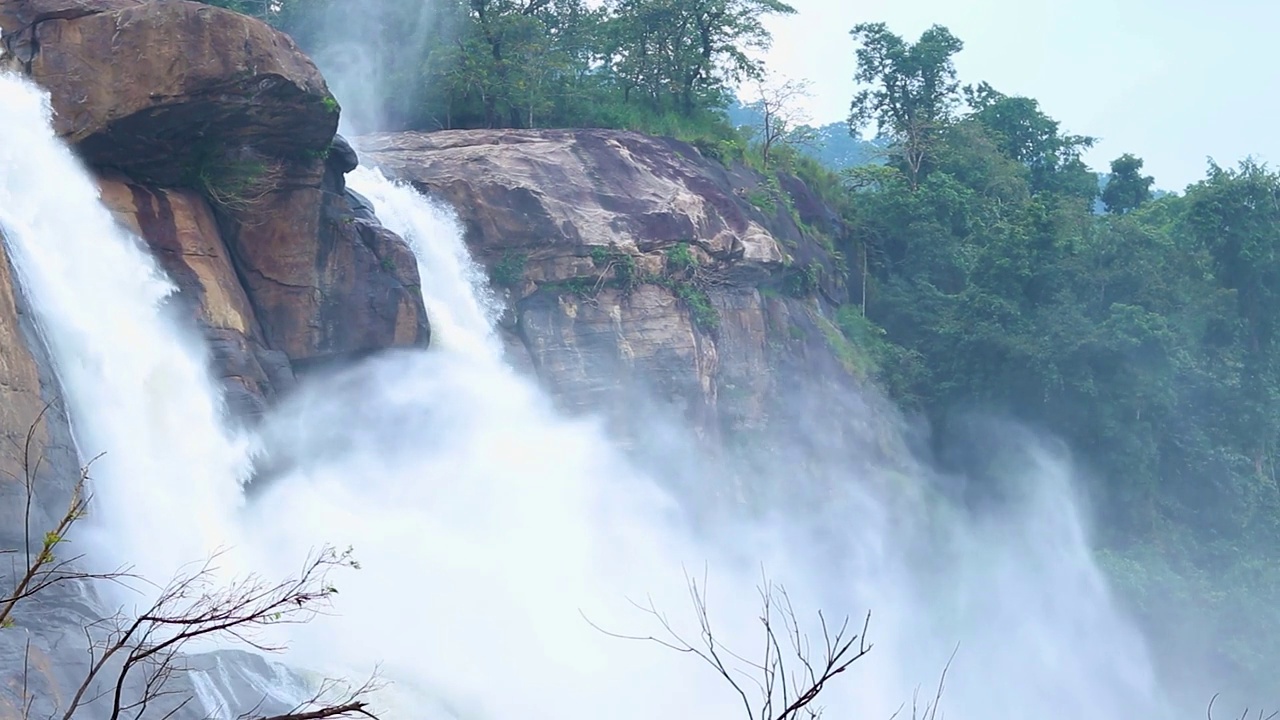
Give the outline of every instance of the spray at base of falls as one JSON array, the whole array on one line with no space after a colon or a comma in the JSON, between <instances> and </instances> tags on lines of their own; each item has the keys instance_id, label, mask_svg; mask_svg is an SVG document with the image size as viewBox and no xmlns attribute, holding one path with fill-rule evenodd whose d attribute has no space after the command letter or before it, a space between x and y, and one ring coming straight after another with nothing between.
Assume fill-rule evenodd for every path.
<instances>
[{"instance_id":1,"label":"spray at base of falls","mask_svg":"<svg viewBox=\"0 0 1280 720\"><path fill-rule=\"evenodd\" d=\"M1071 495L1069 467L1033 446L1020 470L1026 497L979 521L930 499L924 467L901 479L908 500L881 496L867 469L838 457L805 459L844 480L826 513L724 521L710 542L693 528L680 500L621 453L595 420L564 418L540 389L501 362L493 307L449 213L370 170L352 174L352 187L372 198L381 218L416 249L440 345L430 352L396 351L313 379L267 417L260 447L293 460L247 503L240 489L246 461L244 444L219 424L220 400L201 346L163 308L173 288L136 240L119 230L96 200L94 184L49 130L46 101L22 82L0 77L6 112L0 149L0 217L15 266L54 357L83 454L108 453L95 469L96 535L109 561L127 560L161 581L174 564L199 560L218 545L236 545L237 566L275 575L294 572L305 553L320 543L353 546L364 569L338 581L338 616L279 630L293 645L288 657L298 665L359 676L381 661L395 717L520 720L697 716L714 720L740 717L742 704L712 669L660 646L610 637L592 625L639 637L661 631L628 597L664 613L678 632L696 643L698 634L684 573L705 581L709 618L725 646L746 654L761 645L756 584L763 570L786 589L807 631L821 608L829 619L871 611L871 653L822 694L829 713L889 717L919 685L931 684L959 643L943 700L946 713L964 720L1025 715L1127 719L1151 711L1156 693L1141 640L1116 611L1091 557ZM764 477L760 483L794 482L791 477ZM925 569L910 560L933 554Z\"/></svg>"}]
</instances>

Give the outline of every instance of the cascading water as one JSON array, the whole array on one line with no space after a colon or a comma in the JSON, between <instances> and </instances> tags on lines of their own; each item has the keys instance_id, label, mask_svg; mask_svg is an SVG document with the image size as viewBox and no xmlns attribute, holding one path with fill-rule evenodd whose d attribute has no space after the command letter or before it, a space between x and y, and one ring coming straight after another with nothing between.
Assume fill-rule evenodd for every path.
<instances>
[{"instance_id":1,"label":"cascading water","mask_svg":"<svg viewBox=\"0 0 1280 720\"><path fill-rule=\"evenodd\" d=\"M220 397L206 371L206 352L197 336L166 311L166 300L175 290L138 240L120 228L99 200L99 190L72 152L52 133L47 95L20 78L0 73L0 221L19 283L36 311L37 321L54 361L81 457L92 462L95 513L83 526L96 560L112 567L126 563L145 578L163 583L182 565L202 559L215 547L234 543L227 522L242 501L240 481L247 469L244 445L222 426Z\"/></svg>"},{"instance_id":2,"label":"cascading water","mask_svg":"<svg viewBox=\"0 0 1280 720\"><path fill-rule=\"evenodd\" d=\"M433 329L433 347L450 352L497 359L501 346L493 327L499 313L498 302L487 289L484 272L473 262L465 245L459 241L463 231L452 214L426 202L411 189L391 183L379 171L361 166L348 175L347 183L352 189L367 194L378 210L378 216L383 225L407 239L419 261L418 268L422 286L431 289L423 294Z\"/></svg>"},{"instance_id":3,"label":"cascading water","mask_svg":"<svg viewBox=\"0 0 1280 720\"><path fill-rule=\"evenodd\" d=\"M841 482L821 514L777 510L765 519L720 519L713 529L693 528L680 500L620 453L598 422L559 415L543 392L502 363L492 304L447 212L369 169L352 173L352 187L370 197L384 223L409 239L417 254L439 346L428 352L395 351L308 381L263 422L261 446L295 460L246 502L240 490L244 449L218 422L219 396L190 337L162 311L171 287L135 240L114 228L89 179L50 131L41 95L19 81L1 78L0 219L17 269L54 355L83 453L108 452L95 471L99 536L108 560L129 560L156 578L222 544L237 543L241 565L276 574L293 572L306 552L321 542L353 546L364 569L340 580L338 616L287 629L292 662L320 671L358 674L380 663L391 687L389 716L475 719L741 717L742 702L713 670L659 645L613 638L592 625L634 636L661 633L655 619L627 602L653 603L687 639L698 641L683 572L708 580L708 612L721 642L743 654L762 644L755 587L762 569L785 587L803 621L822 608L828 618L872 610L872 652L822 694L831 716L889 717L919 684L930 685L959 644L943 698L946 713L964 720L1024 716L1124 718L1151 713L1156 693L1141 640L1115 611L1089 553L1063 461L1031 444L1018 469L1025 493L1006 507L976 520L930 496L923 467L884 483L879 472L835 456L804 458ZM774 486L799 480L781 474L758 479Z\"/></svg>"}]
</instances>

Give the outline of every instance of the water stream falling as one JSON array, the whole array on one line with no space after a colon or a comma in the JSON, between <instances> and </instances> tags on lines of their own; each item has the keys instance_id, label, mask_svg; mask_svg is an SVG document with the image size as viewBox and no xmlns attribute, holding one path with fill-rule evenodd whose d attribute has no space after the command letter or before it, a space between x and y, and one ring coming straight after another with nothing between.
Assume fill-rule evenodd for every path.
<instances>
[{"instance_id":1,"label":"water stream falling","mask_svg":"<svg viewBox=\"0 0 1280 720\"><path fill-rule=\"evenodd\" d=\"M192 327L170 314L166 301L177 290L149 255L144 244L118 226L99 200L99 189L71 151L53 133L47 96L23 80L0 72L0 221L19 283L35 309L36 320L54 361L81 458L92 463L96 506L93 519L83 524L86 545L100 549L93 558L109 567L130 564L140 576L164 581L181 566L204 558L211 548L233 543L228 522L242 503L241 482L248 470L244 441L222 426L222 400L207 370L207 351Z\"/></svg>"},{"instance_id":2,"label":"water stream falling","mask_svg":"<svg viewBox=\"0 0 1280 720\"><path fill-rule=\"evenodd\" d=\"M698 642L684 573L708 581L708 609L719 640L755 660L762 641L756 588L762 569L783 585L808 629L819 608L830 618L871 612L872 652L826 692L827 716L887 718L922 684L926 696L954 650L944 701L946 715L963 720L1022 717L1128 719L1152 712L1158 695L1141 639L1114 607L1090 553L1065 460L1028 440L1016 473L1022 492L999 510L975 518L929 495L927 469L915 466L886 483L878 470L837 455L804 459L841 483L821 512L720 518L713 527L694 526L679 497L622 454L597 420L566 418L540 389L503 363L494 325L495 308L448 212L367 168L350 175L351 186L371 199L382 221L412 243L438 342L431 351L395 351L309 381L267 417L255 444L292 461L247 501L241 490L247 445L219 424L219 397L195 337L164 311L171 287L137 240L115 228L88 176L52 134L42 96L21 82L0 75L0 227L55 359L82 454L108 453L96 468L95 544L110 561L128 560L158 577L223 545L236 545L236 566L277 574L294 572L306 552L322 543L352 546L364 569L339 578L338 615L288 629L290 663L320 672L359 675L381 662L388 717L475 720L742 718L742 702L710 667L655 644L609 637L591 624L628 635L658 634L662 627L627 599L658 608L685 637ZM757 480L780 488L803 479L779 474Z\"/></svg>"}]
</instances>

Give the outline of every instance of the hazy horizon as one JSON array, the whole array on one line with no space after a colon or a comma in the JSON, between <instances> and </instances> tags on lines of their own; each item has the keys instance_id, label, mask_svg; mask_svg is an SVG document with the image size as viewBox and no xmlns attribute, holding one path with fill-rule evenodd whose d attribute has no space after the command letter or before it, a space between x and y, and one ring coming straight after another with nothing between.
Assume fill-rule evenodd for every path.
<instances>
[{"instance_id":1,"label":"hazy horizon","mask_svg":"<svg viewBox=\"0 0 1280 720\"><path fill-rule=\"evenodd\" d=\"M766 61L775 73L813 82L808 108L816 125L845 118L854 88L854 43L848 32L857 22L887 22L892 30L913 42L929 24L944 24L966 44L956 61L962 83L988 82L1004 93L1031 96L1068 132L1100 138L1085 160L1096 170L1105 171L1112 159L1128 151L1143 158L1159 189L1177 191L1204 177L1209 156L1221 165L1234 165L1249 155L1261 160L1280 158L1280 140L1271 129L1270 117L1280 106L1265 90L1280 83L1280 64L1262 62L1257 51L1269 30L1280 24L1280 6L1253 0L1227 0L1209 5L1186 0L1118 2L1114 0L1082 0L1071 5L1020 0L970 0L966 2L863 0L852 7L842 0L792 0L798 15L766 20L776 39Z\"/></svg>"}]
</instances>

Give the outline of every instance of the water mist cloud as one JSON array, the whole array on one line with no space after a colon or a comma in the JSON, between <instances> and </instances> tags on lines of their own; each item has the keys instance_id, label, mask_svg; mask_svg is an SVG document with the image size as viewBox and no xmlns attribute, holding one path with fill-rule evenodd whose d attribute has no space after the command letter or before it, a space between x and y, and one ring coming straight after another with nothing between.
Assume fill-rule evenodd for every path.
<instances>
[{"instance_id":1,"label":"water mist cloud","mask_svg":"<svg viewBox=\"0 0 1280 720\"><path fill-rule=\"evenodd\" d=\"M198 560L219 544L236 544L238 563L275 577L294 572L307 552L323 543L353 546L364 568L341 579L336 616L277 630L295 666L358 677L380 662L391 687L389 716L510 720L679 717L740 718L742 704L721 678L692 658L654 644L614 639L591 625L640 637L660 630L631 600L662 610L685 637L698 638L685 575L706 576L710 618L725 644L750 658L762 643L756 587L763 573L784 586L810 634L820 609L830 618L871 616L872 652L823 693L829 716L889 717L921 685L930 686L959 645L943 700L947 715L967 720L1030 715L1125 720L1161 709L1144 645L1113 602L1091 556L1067 461L1029 440L1002 470L1016 492L976 515L939 493L940 478L904 451L901 420L868 394L812 389L826 404L796 394L795 424L776 428L779 451L768 464L708 463L679 421L658 419L648 452L705 487L750 486L757 504L743 506L732 493L700 495L696 512L681 488L622 450L598 420L560 414L544 391L504 363L493 325L494 306L448 212L372 171L353 174L352 182L417 252L428 306L441 320L441 345L430 351L394 351L336 372L314 375L265 419L255 444L277 471L247 500L239 491L246 448L220 424L220 395L191 332L161 310L172 288L135 240L119 232L97 200L90 179L55 140L31 90L0 83L9 116L23 115L0 144L0 215L26 290L31 293L71 403L78 442L111 454L97 481L102 546L163 579L174 562Z\"/></svg>"},{"instance_id":2,"label":"water mist cloud","mask_svg":"<svg viewBox=\"0 0 1280 720\"><path fill-rule=\"evenodd\" d=\"M343 588L342 617L298 632L296 658L333 657L345 668L382 661L408 704L434 702L444 717L480 718L690 715L729 719L742 711L730 688L710 670L664 648L607 637L585 620L624 634L647 635L660 630L629 601L651 602L696 639L684 573L709 573L709 613L726 645L749 653L761 643L756 588L763 572L785 586L800 616L859 617L870 609L873 652L823 695L831 712L889 716L919 686L933 683L958 647L944 697L946 713L963 719L1036 713L1056 718L1126 718L1158 708L1159 696L1142 639L1118 610L1091 556L1067 460L1028 437L1004 469L1013 492L977 516L937 492L942 480L907 455L888 462L854 443L804 436L808 428L783 429L782 445L803 448L766 466L713 469L687 441L648 449L712 488L746 479L772 501L751 509L725 501L712 512L692 512L678 485L653 476L617 446L597 420L564 417L540 390L501 362L486 300L455 294L427 300L471 321L452 321L453 349L388 354L312 384L276 413L264 434L266 447L287 450L297 462L250 509L255 544L291 556L303 550L302 539L323 536L356 546L367 567ZM416 248L423 272L467 274L461 239L443 211L375 173L363 173L354 183ZM901 421L892 414L871 416L879 434L902 435ZM648 441L688 437L688 429L656 415L652 422L671 422ZM837 401L824 388L829 408L882 406L854 395Z\"/></svg>"}]
</instances>

